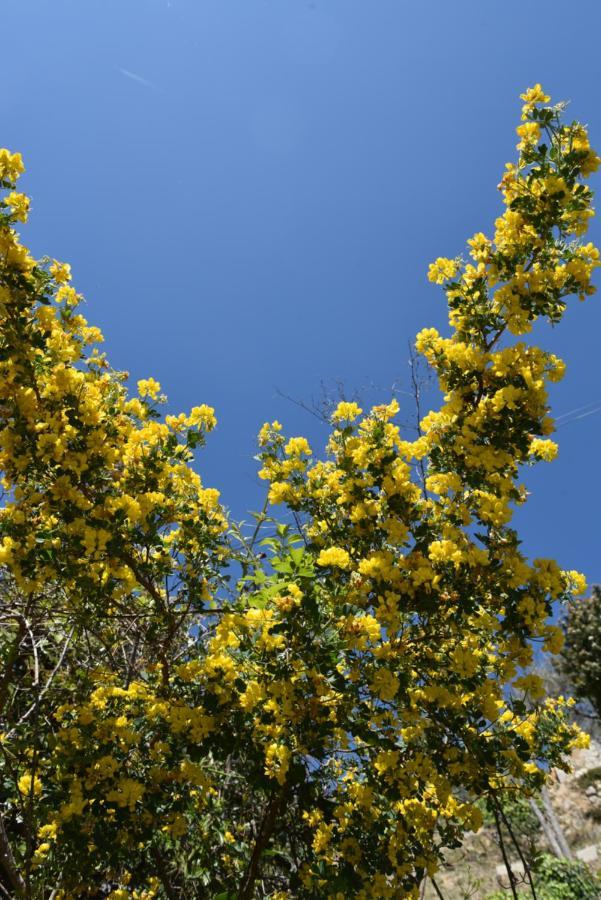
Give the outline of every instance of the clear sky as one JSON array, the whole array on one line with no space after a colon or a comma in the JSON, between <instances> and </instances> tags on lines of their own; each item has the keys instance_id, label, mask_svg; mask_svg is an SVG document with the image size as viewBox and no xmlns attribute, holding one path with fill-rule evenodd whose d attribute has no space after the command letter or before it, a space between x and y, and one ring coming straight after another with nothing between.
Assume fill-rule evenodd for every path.
<instances>
[{"instance_id":1,"label":"clear sky","mask_svg":"<svg viewBox=\"0 0 601 900\"><path fill-rule=\"evenodd\" d=\"M601 2L592 0L567 5L556 0L413 0L4 0L2 7L1 145L23 153L28 171L20 184L34 199L26 241L37 255L47 254L72 264L76 288L86 295L88 320L103 327L110 362L137 377L158 377L174 413L205 401L216 408L220 424L197 461L206 484L218 487L236 519L261 506L264 486L256 479L255 434L266 419L280 418L288 434L307 434L318 448L327 436L320 423L277 392L308 402L324 382L340 381L370 402L388 401L392 388L408 388L407 343L422 326L447 327L443 292L426 281L427 264L438 255L456 256L475 231L489 231L501 205L496 187L505 162L514 157L521 91L539 80L555 100L570 99L570 114L589 124L594 146L601 147ZM575 299L560 329L536 331L541 343L568 362L567 378L552 390L553 415L561 418L559 460L526 473L532 496L517 518L528 556L555 556L563 567L581 569L591 581L601 581L599 438L601 434L601 294L580 305ZM410 398L400 394L405 416L412 413ZM590 236L600 243L598 221ZM601 189L601 172L591 186Z\"/></svg>"}]
</instances>

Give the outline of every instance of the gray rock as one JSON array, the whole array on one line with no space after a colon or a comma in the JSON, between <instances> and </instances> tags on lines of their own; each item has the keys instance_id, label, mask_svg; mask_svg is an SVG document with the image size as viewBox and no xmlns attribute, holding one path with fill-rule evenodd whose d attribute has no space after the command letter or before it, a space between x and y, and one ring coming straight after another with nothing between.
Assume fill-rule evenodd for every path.
<instances>
[{"instance_id":1,"label":"gray rock","mask_svg":"<svg viewBox=\"0 0 601 900\"><path fill-rule=\"evenodd\" d=\"M598 848L594 845L589 845L577 851L576 852L576 857L582 861L586 863L591 863L595 862L598 858Z\"/></svg>"}]
</instances>

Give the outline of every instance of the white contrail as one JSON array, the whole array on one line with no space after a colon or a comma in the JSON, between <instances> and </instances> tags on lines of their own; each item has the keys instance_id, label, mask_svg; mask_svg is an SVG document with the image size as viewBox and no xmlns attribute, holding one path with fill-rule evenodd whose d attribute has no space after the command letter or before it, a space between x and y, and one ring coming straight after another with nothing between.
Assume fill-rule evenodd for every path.
<instances>
[{"instance_id":1,"label":"white contrail","mask_svg":"<svg viewBox=\"0 0 601 900\"><path fill-rule=\"evenodd\" d=\"M125 76L135 81L144 86L156 90L160 89L153 83L140 76L133 72L121 67L118 67L118 71Z\"/></svg>"},{"instance_id":2,"label":"white contrail","mask_svg":"<svg viewBox=\"0 0 601 900\"><path fill-rule=\"evenodd\" d=\"M586 417L601 411L601 405L596 408L590 410L590 411L579 414L581 415L576 416L572 419L569 421L575 421Z\"/></svg>"},{"instance_id":3,"label":"white contrail","mask_svg":"<svg viewBox=\"0 0 601 900\"><path fill-rule=\"evenodd\" d=\"M576 421L597 413L601 411L601 404L593 408L565 420L561 422L558 422L557 428L560 428L568 424L571 424ZM586 407L581 407L571 412L576 412L580 409L586 409ZM566 413L563 418L565 419L566 417L571 415L570 413Z\"/></svg>"},{"instance_id":4,"label":"white contrail","mask_svg":"<svg viewBox=\"0 0 601 900\"><path fill-rule=\"evenodd\" d=\"M588 410L590 407L595 406L595 407L599 404L600 400L596 400L588 403L582 406L577 407L557 417L557 422L572 415L575 413L580 412L584 410Z\"/></svg>"}]
</instances>

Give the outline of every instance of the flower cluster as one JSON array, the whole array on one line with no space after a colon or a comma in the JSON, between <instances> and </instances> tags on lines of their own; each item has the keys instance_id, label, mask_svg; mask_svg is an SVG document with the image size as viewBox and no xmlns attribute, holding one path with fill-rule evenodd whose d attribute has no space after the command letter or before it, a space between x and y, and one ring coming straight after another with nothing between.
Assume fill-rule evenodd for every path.
<instances>
[{"instance_id":1,"label":"flower cluster","mask_svg":"<svg viewBox=\"0 0 601 900\"><path fill-rule=\"evenodd\" d=\"M20 155L0 150L0 401L0 465L4 495L0 516L1 767L6 792L0 843L8 890L16 896L88 897L101 889L112 899L213 896L292 898L417 898L424 877L434 874L444 851L482 824L477 800L513 792L531 794L586 736L568 722L566 700L545 700L542 681L530 671L536 642L553 654L561 650L561 631L550 623L552 604L586 590L583 577L547 559L526 560L511 524L515 507L527 499L519 480L521 466L556 457L546 388L564 375L562 360L523 339L540 316L559 323L570 296L589 297L600 253L582 238L593 210L585 180L600 164L582 124L565 124L539 84L525 93L516 164L507 165L500 187L505 207L490 237L478 231L468 242L470 260L437 258L427 276L445 290L449 308L449 335L425 327L415 345L436 374L444 397L441 407L423 417L418 438L404 436L396 422L397 401L364 410L344 401L334 411L326 456L319 459L303 436L286 438L279 422L264 424L258 438L269 503L288 507L282 522L262 511L252 531L228 522L215 489L205 487L192 464L194 452L217 423L210 405L161 417L161 385L148 377L129 393L126 374L113 371L99 348L101 333L85 321L67 263L33 259L14 229L27 218L29 203L14 183L24 168Z\"/></svg>"}]
</instances>

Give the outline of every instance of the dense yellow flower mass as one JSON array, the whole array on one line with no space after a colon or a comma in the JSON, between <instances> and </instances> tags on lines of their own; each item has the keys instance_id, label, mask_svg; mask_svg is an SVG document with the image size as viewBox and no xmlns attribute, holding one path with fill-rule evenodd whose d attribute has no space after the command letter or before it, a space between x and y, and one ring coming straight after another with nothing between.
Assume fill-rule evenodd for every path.
<instances>
[{"instance_id":1,"label":"dense yellow flower mass","mask_svg":"<svg viewBox=\"0 0 601 900\"><path fill-rule=\"evenodd\" d=\"M482 824L477 799L495 805L509 792L531 793L584 737L567 721L565 700L544 700L541 680L529 672L535 644L558 653L562 634L549 620L553 602L585 590L583 577L546 559L526 560L510 525L515 507L527 499L519 482L520 466L556 457L546 386L564 376L562 360L523 340L539 316L559 323L569 296L588 297L600 253L581 241L592 212L592 193L582 181L600 165L581 124L565 125L539 84L524 93L518 164L507 165L500 187L505 206L490 237L479 231L468 242L471 261L438 257L427 276L444 287L449 307L449 335L425 327L415 344L437 375L444 403L423 418L418 439L407 438L396 423L396 401L367 411L345 400L334 411L326 458L318 458L304 437L285 438L280 422L265 423L258 437L269 502L288 506L283 524L263 511L252 532L227 520L216 489L205 487L192 465L194 451L216 424L214 409L204 403L181 415L160 416L161 385L151 377L141 380L134 395L98 348L103 336L82 315L69 264L32 258L13 227L27 218L29 200L14 189L24 167L20 155L0 149L0 297L0 465L4 498L0 511L1 641L0 705L4 784L11 785L2 816L0 847L8 890L19 896L89 897L103 884L110 897L416 898L424 878L435 874L443 850Z\"/></svg>"}]
</instances>

